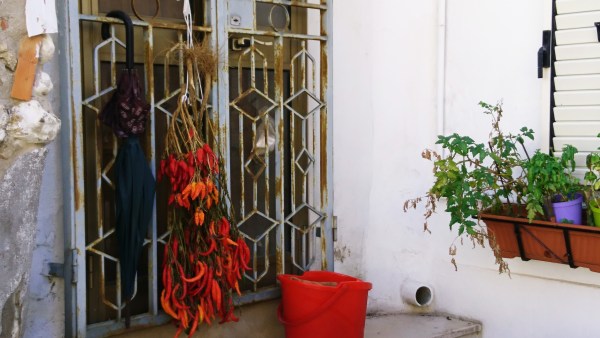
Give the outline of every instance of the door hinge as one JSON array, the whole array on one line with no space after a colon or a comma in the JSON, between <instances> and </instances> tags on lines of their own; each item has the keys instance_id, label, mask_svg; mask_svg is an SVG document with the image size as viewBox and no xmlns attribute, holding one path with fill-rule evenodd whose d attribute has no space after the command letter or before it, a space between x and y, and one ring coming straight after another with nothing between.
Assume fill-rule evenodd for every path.
<instances>
[{"instance_id":1,"label":"door hinge","mask_svg":"<svg viewBox=\"0 0 600 338\"><path fill-rule=\"evenodd\" d=\"M543 68L548 68L551 64L551 56L552 36L552 32L549 30L543 30L542 46L538 51L538 65L537 63L538 71L538 78L543 78Z\"/></svg>"},{"instance_id":2,"label":"door hinge","mask_svg":"<svg viewBox=\"0 0 600 338\"><path fill-rule=\"evenodd\" d=\"M332 233L333 241L336 242L337 242L337 230L338 228L337 223L338 217L334 215L332 218Z\"/></svg>"},{"instance_id":3,"label":"door hinge","mask_svg":"<svg viewBox=\"0 0 600 338\"><path fill-rule=\"evenodd\" d=\"M71 249L71 283L75 285L78 281L78 250L76 249Z\"/></svg>"}]
</instances>

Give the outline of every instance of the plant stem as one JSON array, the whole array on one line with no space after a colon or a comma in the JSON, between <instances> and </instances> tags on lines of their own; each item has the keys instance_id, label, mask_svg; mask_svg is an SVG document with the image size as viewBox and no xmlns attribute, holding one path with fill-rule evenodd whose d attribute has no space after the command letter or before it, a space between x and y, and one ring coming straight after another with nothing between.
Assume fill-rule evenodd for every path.
<instances>
[{"instance_id":1,"label":"plant stem","mask_svg":"<svg viewBox=\"0 0 600 338\"><path fill-rule=\"evenodd\" d=\"M495 164L499 179L505 191L509 191L508 190L505 183L501 173L499 164L494 159L494 164ZM509 210L512 210L512 205L509 197L507 194L506 199L507 203L509 207ZM490 149L491 153L492 151L493 153L494 149L492 146L491 142L488 141L488 145Z\"/></svg>"}]
</instances>

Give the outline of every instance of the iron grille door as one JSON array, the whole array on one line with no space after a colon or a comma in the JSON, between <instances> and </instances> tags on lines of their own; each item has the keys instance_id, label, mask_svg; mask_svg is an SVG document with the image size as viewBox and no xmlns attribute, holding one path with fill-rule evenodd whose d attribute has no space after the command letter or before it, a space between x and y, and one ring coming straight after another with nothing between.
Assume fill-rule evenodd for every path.
<instances>
[{"instance_id":1,"label":"iron grille door","mask_svg":"<svg viewBox=\"0 0 600 338\"><path fill-rule=\"evenodd\" d=\"M275 277L279 273L298 273L310 269L332 269L333 255L331 223L332 217L331 168L330 67L330 1L315 2L264 0L194 1L197 24L193 29L197 38L207 37L219 55L219 71L212 96L211 125L226 160L228 180L236 222L246 239L252 253L251 268L245 276L240 304L279 296ZM118 142L110 131L98 122L97 115L116 86L116 75L123 65L125 41L119 21L107 18L102 14L117 8L107 8L108 2L92 0L71 0L62 13L67 28L62 40L65 52L63 66L70 71L63 80L68 95L63 95L63 107L69 107L69 114L63 118L66 134L64 138L66 210L65 225L66 264L75 267L66 275L66 336L91 337L104 336L124 329L118 256L115 249L113 168ZM163 139L185 77L180 56L186 30L180 19L181 8L163 6L158 19L147 21L134 20L136 43L135 64L144 81L147 99L151 106L150 124L142 143L153 172L164 148ZM146 239L132 303L132 326L164 323L168 319L162 312L159 305L161 252L168 237L165 184L158 186L152 225ZM99 29L102 22L111 23L111 38L101 40ZM126 8L130 1L110 1L111 6Z\"/></svg>"}]
</instances>

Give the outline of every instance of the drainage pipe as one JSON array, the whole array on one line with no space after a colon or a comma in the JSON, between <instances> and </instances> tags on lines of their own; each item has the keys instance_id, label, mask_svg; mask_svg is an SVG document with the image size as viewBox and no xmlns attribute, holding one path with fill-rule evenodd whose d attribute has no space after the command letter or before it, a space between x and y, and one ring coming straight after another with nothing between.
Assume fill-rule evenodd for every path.
<instances>
[{"instance_id":1,"label":"drainage pipe","mask_svg":"<svg viewBox=\"0 0 600 338\"><path fill-rule=\"evenodd\" d=\"M415 306L422 307L428 306L432 303L433 299L433 292L432 288L420 282L412 280L406 280L401 287L401 294L402 300L410 304Z\"/></svg>"}]
</instances>

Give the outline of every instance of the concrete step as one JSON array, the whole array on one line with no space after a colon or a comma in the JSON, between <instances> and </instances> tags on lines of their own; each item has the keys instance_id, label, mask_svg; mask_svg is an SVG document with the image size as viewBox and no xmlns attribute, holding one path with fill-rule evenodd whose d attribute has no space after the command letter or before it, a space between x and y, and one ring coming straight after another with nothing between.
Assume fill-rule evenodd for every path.
<instances>
[{"instance_id":1,"label":"concrete step","mask_svg":"<svg viewBox=\"0 0 600 338\"><path fill-rule=\"evenodd\" d=\"M365 338L456 338L460 337L469 338L481 337L481 324L475 322L462 320L446 315L389 314L385 315L367 316L365 330ZM214 324L212 326L202 325L195 337L228 338L248 337L253 338L280 338L285 337L285 328L277 319L276 313L279 300L273 300L244 306L238 312L240 319L238 323ZM165 325L157 327L130 331L114 336L122 338L167 338L175 336L176 328L172 325Z\"/></svg>"},{"instance_id":2,"label":"concrete step","mask_svg":"<svg viewBox=\"0 0 600 338\"><path fill-rule=\"evenodd\" d=\"M387 314L367 317L365 331L365 338L370 338L374 337L381 338L456 338L460 337L469 338L481 337L481 324L471 321L461 320L448 315L429 315L407 314Z\"/></svg>"}]
</instances>

